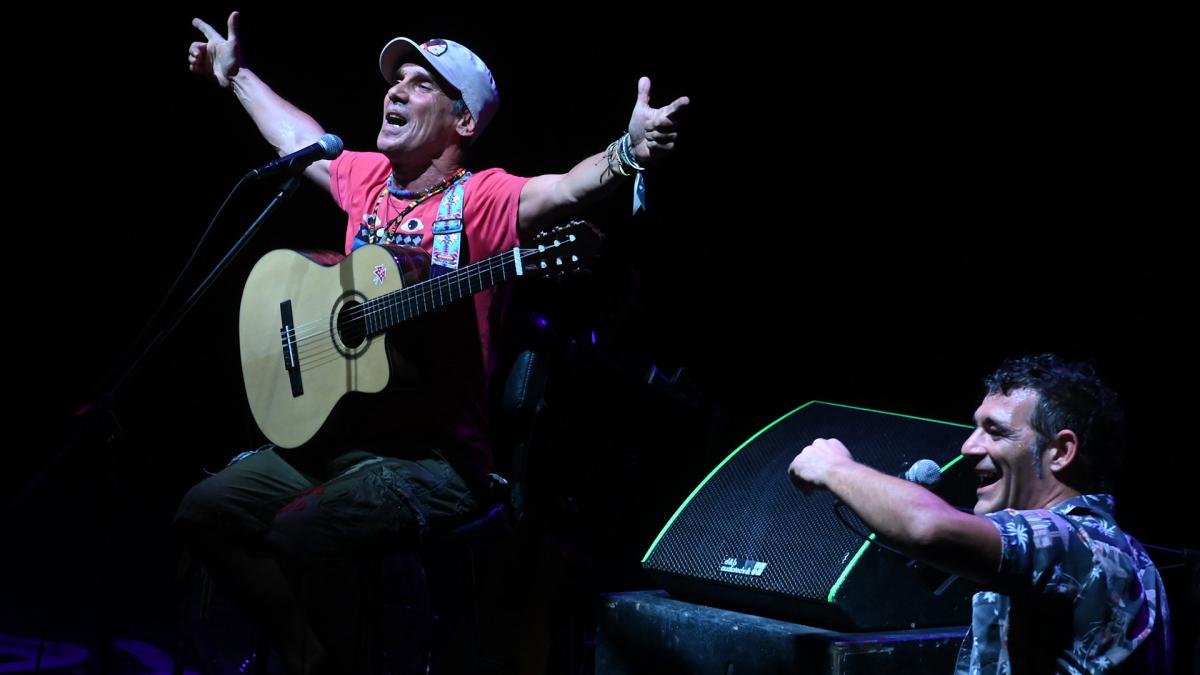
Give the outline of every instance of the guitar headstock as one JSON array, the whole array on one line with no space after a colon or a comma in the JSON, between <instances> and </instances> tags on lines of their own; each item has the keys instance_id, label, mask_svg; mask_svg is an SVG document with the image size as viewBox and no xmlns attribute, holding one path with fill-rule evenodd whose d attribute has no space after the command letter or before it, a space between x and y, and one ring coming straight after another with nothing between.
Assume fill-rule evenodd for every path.
<instances>
[{"instance_id":1,"label":"guitar headstock","mask_svg":"<svg viewBox=\"0 0 1200 675\"><path fill-rule=\"evenodd\" d=\"M591 224L585 221L573 221L565 225L555 227L548 231L540 232L522 247L522 263L525 273L532 276L559 276L582 269L589 260L595 256L603 239L603 235Z\"/></svg>"}]
</instances>

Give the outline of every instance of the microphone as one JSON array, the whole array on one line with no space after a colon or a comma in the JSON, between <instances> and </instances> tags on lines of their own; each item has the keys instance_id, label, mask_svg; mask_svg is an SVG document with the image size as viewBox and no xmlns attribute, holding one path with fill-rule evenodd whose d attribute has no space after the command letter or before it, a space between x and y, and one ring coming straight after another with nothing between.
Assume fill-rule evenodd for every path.
<instances>
[{"instance_id":1,"label":"microphone","mask_svg":"<svg viewBox=\"0 0 1200 675\"><path fill-rule=\"evenodd\" d=\"M897 476L930 489L940 479L942 472L935 460L922 459L913 463L908 469ZM965 508L951 504L954 509L967 513L974 513L973 508Z\"/></svg>"},{"instance_id":2,"label":"microphone","mask_svg":"<svg viewBox=\"0 0 1200 675\"><path fill-rule=\"evenodd\" d=\"M920 459L915 462L903 473L901 477L911 482L927 487L931 486L940 479L942 472L940 467L935 461L928 459Z\"/></svg>"},{"instance_id":3,"label":"microphone","mask_svg":"<svg viewBox=\"0 0 1200 675\"><path fill-rule=\"evenodd\" d=\"M300 173L308 166L317 161L335 158L341 154L344 146L342 140L334 134L325 134L311 145L256 168L247 173L245 177L260 180L281 173Z\"/></svg>"}]
</instances>

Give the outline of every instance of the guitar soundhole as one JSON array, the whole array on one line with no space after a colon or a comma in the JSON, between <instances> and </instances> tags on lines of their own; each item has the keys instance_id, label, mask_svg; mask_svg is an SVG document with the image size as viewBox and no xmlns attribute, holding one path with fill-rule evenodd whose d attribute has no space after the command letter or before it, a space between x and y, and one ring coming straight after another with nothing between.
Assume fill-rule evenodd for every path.
<instances>
[{"instance_id":1,"label":"guitar soundhole","mask_svg":"<svg viewBox=\"0 0 1200 675\"><path fill-rule=\"evenodd\" d=\"M368 337L363 309L359 303L351 301L342 306L337 318L337 329L340 341L345 347L352 350L358 348Z\"/></svg>"}]
</instances>

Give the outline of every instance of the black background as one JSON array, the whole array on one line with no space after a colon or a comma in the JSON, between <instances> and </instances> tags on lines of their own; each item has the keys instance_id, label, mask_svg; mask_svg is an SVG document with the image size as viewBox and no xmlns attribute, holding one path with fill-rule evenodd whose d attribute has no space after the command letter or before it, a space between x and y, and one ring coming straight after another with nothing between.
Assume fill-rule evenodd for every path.
<instances>
[{"instance_id":1,"label":"black background","mask_svg":"<svg viewBox=\"0 0 1200 675\"><path fill-rule=\"evenodd\" d=\"M649 213L630 219L627 188L585 215L608 233L605 255L592 275L556 286L522 287L505 349L536 345L555 356L540 474L549 512L570 503L576 547L589 551L588 582L598 590L645 586L636 561L674 508L717 461L752 433L799 404L814 398L967 423L982 391L978 380L1006 356L1046 351L1092 361L1123 396L1134 441L1117 492L1122 526L1147 543L1197 547L1189 498L1195 381L1188 169L1193 152L1179 16L1110 11L805 13L784 20L777 9L636 6L387 7L340 4L241 7L245 60L274 88L356 149L372 149L385 85L375 66L380 47L397 34L462 41L488 61L502 94L500 113L478 146L473 168L500 166L521 176L563 171L616 138L626 124L640 74L652 78L655 106L688 94L678 150L649 174ZM98 395L238 175L273 156L231 95L186 70L194 15L224 30L225 6L196 2L186 8L44 16L31 25L34 45L11 62L10 110L17 115L11 216L14 385L4 496L15 521L6 535L14 597L35 606L66 578L90 579L96 535L133 596L165 597L175 552L166 527L177 499L208 468L260 440L245 407L236 350L236 310L242 282L252 262L272 248L340 248L343 217L326 196L307 184L270 222L157 354L126 382L115 403L125 440L114 447L69 450L48 484L77 498L50 517L29 492L62 443L73 410ZM263 189L237 197L197 264L206 270L269 195ZM1181 624L1189 621L1186 574L1167 575ZM675 384L644 384L651 365L668 374L684 369Z\"/></svg>"}]
</instances>

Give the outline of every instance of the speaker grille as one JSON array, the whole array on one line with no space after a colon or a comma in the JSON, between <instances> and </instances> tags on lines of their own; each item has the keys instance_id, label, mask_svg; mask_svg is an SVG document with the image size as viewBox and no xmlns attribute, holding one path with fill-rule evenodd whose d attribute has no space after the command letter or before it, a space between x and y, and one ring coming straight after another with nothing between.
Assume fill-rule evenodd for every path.
<instances>
[{"instance_id":1,"label":"speaker grille","mask_svg":"<svg viewBox=\"0 0 1200 675\"><path fill-rule=\"evenodd\" d=\"M837 437L849 447L857 460L889 474L900 474L917 459L928 458L944 465L956 456L969 427L819 402L813 402L796 409L759 433L727 458L693 494L667 526L642 562L672 592L670 577L687 577L690 587L699 582L824 602L863 544L863 539L843 525L834 514L835 498L826 492L805 496L792 486L786 474L792 458L816 437ZM756 575L754 563L766 563Z\"/></svg>"}]
</instances>

